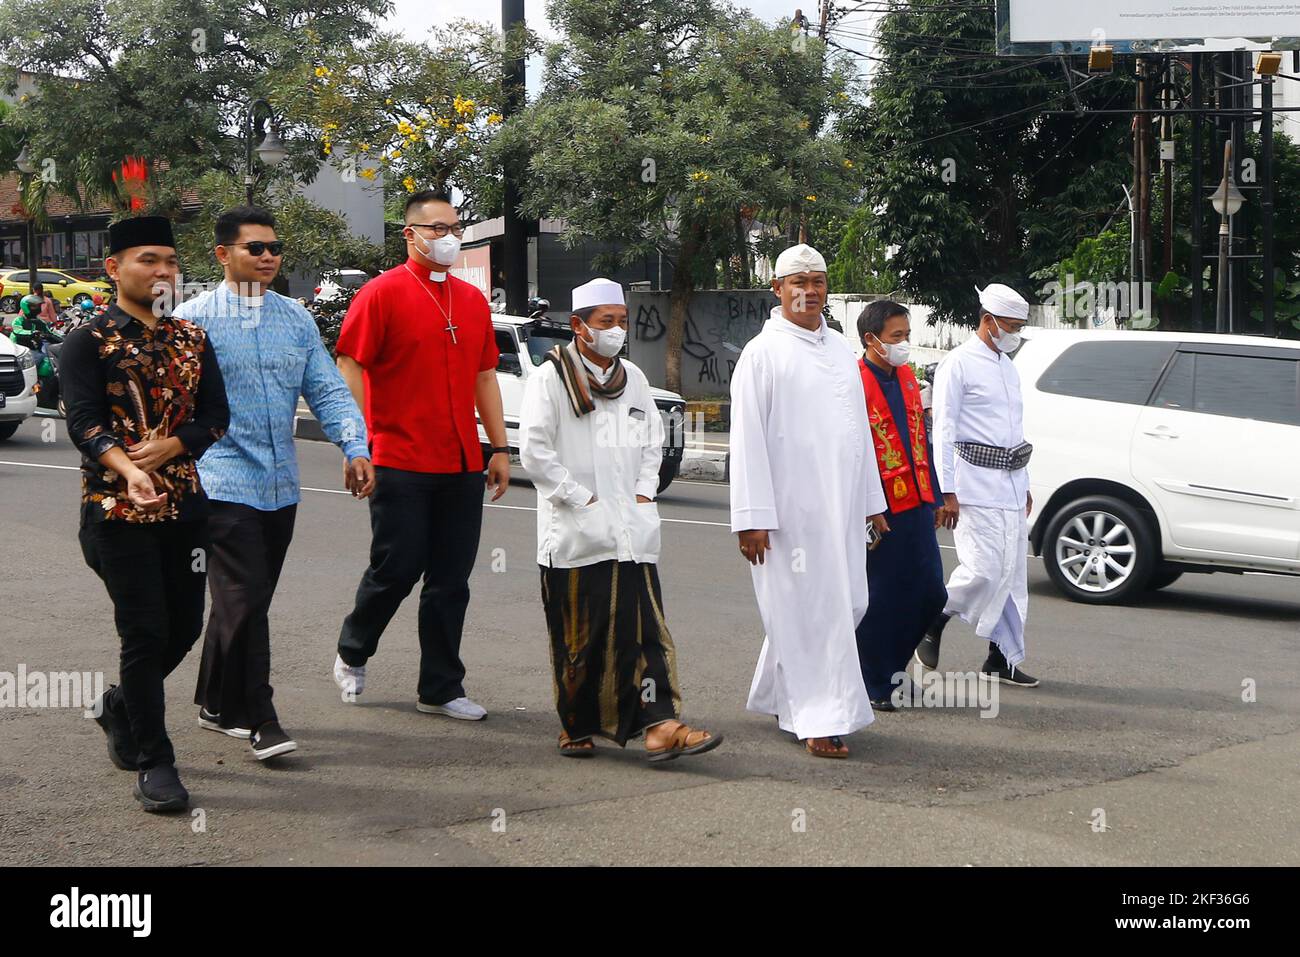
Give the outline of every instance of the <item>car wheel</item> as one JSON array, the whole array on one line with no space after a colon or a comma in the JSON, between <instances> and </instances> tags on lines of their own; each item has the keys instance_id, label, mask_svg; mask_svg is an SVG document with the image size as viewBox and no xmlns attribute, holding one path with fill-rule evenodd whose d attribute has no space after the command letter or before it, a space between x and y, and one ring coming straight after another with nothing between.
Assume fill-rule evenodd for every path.
<instances>
[{"instance_id":1,"label":"car wheel","mask_svg":"<svg viewBox=\"0 0 1300 957\"><path fill-rule=\"evenodd\" d=\"M71 305L78 306L83 302L88 301L92 301L92 296L85 293L76 293L71 300Z\"/></svg>"},{"instance_id":2,"label":"car wheel","mask_svg":"<svg viewBox=\"0 0 1300 957\"><path fill-rule=\"evenodd\" d=\"M1163 563L1155 569L1147 585L1148 590L1159 590L1171 585L1181 578L1184 572L1178 565L1171 563Z\"/></svg>"},{"instance_id":3,"label":"car wheel","mask_svg":"<svg viewBox=\"0 0 1300 957\"><path fill-rule=\"evenodd\" d=\"M21 423L21 421L11 421L9 422L0 422L0 441L6 440L13 436Z\"/></svg>"},{"instance_id":4,"label":"car wheel","mask_svg":"<svg viewBox=\"0 0 1300 957\"><path fill-rule=\"evenodd\" d=\"M9 313L17 313L19 306L19 299L15 296L10 295L0 298L0 312Z\"/></svg>"},{"instance_id":5,"label":"car wheel","mask_svg":"<svg viewBox=\"0 0 1300 957\"><path fill-rule=\"evenodd\" d=\"M674 457L672 458L665 457L661 462L658 485L656 494L662 494L671 484L678 474L680 466L680 460Z\"/></svg>"},{"instance_id":6,"label":"car wheel","mask_svg":"<svg viewBox=\"0 0 1300 957\"><path fill-rule=\"evenodd\" d=\"M1147 588L1157 563L1156 538L1146 518L1129 503L1114 498L1099 496L1074 500L1059 511L1048 526L1042 552L1048 574L1069 600L1092 604L1118 604Z\"/></svg>"}]
</instances>

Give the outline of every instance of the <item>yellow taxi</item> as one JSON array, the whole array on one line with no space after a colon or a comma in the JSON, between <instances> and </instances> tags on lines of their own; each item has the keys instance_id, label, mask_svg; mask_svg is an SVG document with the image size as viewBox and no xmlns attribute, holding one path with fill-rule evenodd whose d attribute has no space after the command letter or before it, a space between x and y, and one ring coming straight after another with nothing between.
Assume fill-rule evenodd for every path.
<instances>
[{"instance_id":1,"label":"yellow taxi","mask_svg":"<svg viewBox=\"0 0 1300 957\"><path fill-rule=\"evenodd\" d=\"M45 267L37 269L37 278L60 306L68 306L100 294L106 302L114 290L107 282L86 280L66 271ZM28 279L29 273L26 268L0 270L0 313L17 313L20 299L29 293Z\"/></svg>"}]
</instances>

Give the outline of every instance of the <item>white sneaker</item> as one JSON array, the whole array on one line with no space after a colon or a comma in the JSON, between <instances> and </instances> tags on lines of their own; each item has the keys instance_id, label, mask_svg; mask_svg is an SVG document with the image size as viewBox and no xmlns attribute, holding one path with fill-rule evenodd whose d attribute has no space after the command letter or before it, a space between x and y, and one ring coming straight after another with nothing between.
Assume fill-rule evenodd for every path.
<instances>
[{"instance_id":1,"label":"white sneaker","mask_svg":"<svg viewBox=\"0 0 1300 957\"><path fill-rule=\"evenodd\" d=\"M356 696L364 691L366 666L350 666L345 663L340 656L336 655L333 671L333 676L336 683L341 690L343 700L350 703L355 702Z\"/></svg>"},{"instance_id":2,"label":"white sneaker","mask_svg":"<svg viewBox=\"0 0 1300 957\"><path fill-rule=\"evenodd\" d=\"M467 697L460 697L439 705L433 705L417 701L417 710L422 713L443 715L462 720L483 720L487 715L486 710Z\"/></svg>"}]
</instances>

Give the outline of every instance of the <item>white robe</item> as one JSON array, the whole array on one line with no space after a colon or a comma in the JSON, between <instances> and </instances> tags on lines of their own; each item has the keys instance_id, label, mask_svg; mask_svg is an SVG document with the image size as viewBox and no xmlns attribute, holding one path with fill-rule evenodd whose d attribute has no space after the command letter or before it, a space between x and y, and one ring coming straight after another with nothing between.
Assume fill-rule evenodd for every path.
<instances>
[{"instance_id":1,"label":"white robe","mask_svg":"<svg viewBox=\"0 0 1300 957\"><path fill-rule=\"evenodd\" d=\"M732 530L770 529L765 563L750 570L766 635L751 686L747 709L777 716L781 728L803 738L845 735L870 724L874 719L860 667L854 630L868 605L865 540L867 517L887 510L867 420L864 394L856 358L844 338L823 327L817 332L806 330L784 318L779 307L742 353L731 380L731 494Z\"/></svg>"},{"instance_id":2,"label":"white robe","mask_svg":"<svg viewBox=\"0 0 1300 957\"><path fill-rule=\"evenodd\" d=\"M958 457L954 443L966 440L1010 449L1024 442L1022 390L1012 358L992 351L983 341L974 336L947 357L937 370L933 413L935 450L942 492L956 494L961 509L954 537L959 565L950 578L945 612L975 626L977 637L994 642L1012 667L1025 658L1024 627L1028 612L1027 572L1028 526L1025 510L1029 480L1027 468L1013 472L976 466Z\"/></svg>"}]
</instances>

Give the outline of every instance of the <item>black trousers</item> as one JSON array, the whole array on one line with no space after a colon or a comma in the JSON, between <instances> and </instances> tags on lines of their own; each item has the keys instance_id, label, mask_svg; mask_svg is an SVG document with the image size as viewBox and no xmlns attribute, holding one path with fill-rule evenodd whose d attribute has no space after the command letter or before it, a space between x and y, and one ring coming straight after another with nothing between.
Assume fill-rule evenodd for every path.
<instances>
[{"instance_id":1,"label":"black trousers","mask_svg":"<svg viewBox=\"0 0 1300 957\"><path fill-rule=\"evenodd\" d=\"M114 606L116 627L120 638L120 698L139 749L139 769L175 763L175 755L165 727L164 679L178 666L202 632L206 576L207 520L142 523L109 520L82 526L79 536L86 563L103 581ZM110 705L115 711L120 703L115 695Z\"/></svg>"},{"instance_id":2,"label":"black trousers","mask_svg":"<svg viewBox=\"0 0 1300 957\"><path fill-rule=\"evenodd\" d=\"M485 477L482 472L430 474L376 466L376 488L370 500L372 539L369 565L358 586L354 609L343 621L337 652L348 666L362 666L376 652L380 636L417 581L424 576L419 599L418 626L421 659L418 689L419 700L437 706L464 695L464 666L458 653L470 594L468 581L476 557L480 535Z\"/></svg>"},{"instance_id":3,"label":"black trousers","mask_svg":"<svg viewBox=\"0 0 1300 957\"><path fill-rule=\"evenodd\" d=\"M268 613L294 530L297 505L267 512L243 504L213 500L211 504L208 580L212 601L194 702L220 717L221 725L256 730L264 723L278 719L272 703L273 690L270 683L270 642Z\"/></svg>"}]
</instances>

